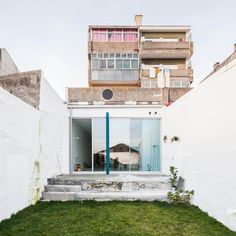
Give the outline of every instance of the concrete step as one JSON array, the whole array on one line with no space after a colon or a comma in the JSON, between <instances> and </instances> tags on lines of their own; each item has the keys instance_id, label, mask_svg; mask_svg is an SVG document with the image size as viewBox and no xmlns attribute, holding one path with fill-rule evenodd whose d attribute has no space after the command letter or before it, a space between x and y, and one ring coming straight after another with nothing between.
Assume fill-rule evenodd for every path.
<instances>
[{"instance_id":1,"label":"concrete step","mask_svg":"<svg viewBox=\"0 0 236 236\"><path fill-rule=\"evenodd\" d=\"M71 201L76 200L77 197L77 193L75 192L43 192L42 195L42 200L45 201Z\"/></svg>"},{"instance_id":2,"label":"concrete step","mask_svg":"<svg viewBox=\"0 0 236 236\"><path fill-rule=\"evenodd\" d=\"M167 195L167 191L157 192L151 192L153 191L147 192L141 192L143 191L135 192L86 192L82 191L82 192L77 193L76 200L82 201L85 200L105 201L115 201L113 200L122 201L133 201L137 200L144 201L157 201L155 200L164 201L168 201Z\"/></svg>"},{"instance_id":3,"label":"concrete step","mask_svg":"<svg viewBox=\"0 0 236 236\"><path fill-rule=\"evenodd\" d=\"M77 192L81 191L81 185L46 185L45 187L44 185L45 192Z\"/></svg>"},{"instance_id":4,"label":"concrete step","mask_svg":"<svg viewBox=\"0 0 236 236\"><path fill-rule=\"evenodd\" d=\"M143 181L139 180L129 181L130 180L124 181L123 180L117 181L105 181L99 180L101 181L97 181L91 182L92 181L83 182L81 185L81 190L84 191L111 191L144 191L157 190L155 191L164 190L170 190L170 186L169 182L159 180L157 181Z\"/></svg>"},{"instance_id":5,"label":"concrete step","mask_svg":"<svg viewBox=\"0 0 236 236\"><path fill-rule=\"evenodd\" d=\"M148 174L144 175L130 174L113 174L109 176L102 174L87 175L83 174L82 175L78 174L73 175L62 175L48 179L48 183L51 187L51 185L73 186L77 186L81 185L81 190L84 191L131 191L148 190L146 191L153 190L170 190L169 180L168 176Z\"/></svg>"},{"instance_id":6,"label":"concrete step","mask_svg":"<svg viewBox=\"0 0 236 236\"><path fill-rule=\"evenodd\" d=\"M48 184L51 185L79 185L83 182L105 181L122 181L120 180L127 181L127 180L132 181L140 180L147 181L159 181L168 180L168 176L157 174L111 174L107 176L103 173L99 174L95 173L96 174L85 174L81 172L80 174L70 174L66 175L66 174L55 176L57 177L48 178Z\"/></svg>"}]
</instances>

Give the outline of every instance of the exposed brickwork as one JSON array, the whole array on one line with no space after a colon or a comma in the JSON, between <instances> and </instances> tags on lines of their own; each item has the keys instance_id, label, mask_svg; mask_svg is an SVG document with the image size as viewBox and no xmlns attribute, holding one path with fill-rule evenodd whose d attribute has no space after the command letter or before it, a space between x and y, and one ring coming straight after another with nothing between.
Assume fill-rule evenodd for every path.
<instances>
[{"instance_id":1,"label":"exposed brickwork","mask_svg":"<svg viewBox=\"0 0 236 236\"><path fill-rule=\"evenodd\" d=\"M108 53L112 53L116 52L117 53L134 52L138 52L138 42L90 42L88 46L88 49L89 53L96 52Z\"/></svg>"},{"instance_id":2,"label":"exposed brickwork","mask_svg":"<svg viewBox=\"0 0 236 236\"><path fill-rule=\"evenodd\" d=\"M16 96L25 102L37 109L39 109L40 91L41 71L39 70L35 70L37 71L32 71L28 72L18 73L5 76L0 76L0 87L4 88L6 90L10 93Z\"/></svg>"}]
</instances>

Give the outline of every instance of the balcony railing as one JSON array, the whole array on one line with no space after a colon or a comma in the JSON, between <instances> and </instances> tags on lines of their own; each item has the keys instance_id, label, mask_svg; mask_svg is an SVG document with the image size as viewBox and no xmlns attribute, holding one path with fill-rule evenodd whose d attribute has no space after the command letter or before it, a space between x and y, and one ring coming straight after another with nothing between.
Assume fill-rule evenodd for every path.
<instances>
[{"instance_id":1,"label":"balcony railing","mask_svg":"<svg viewBox=\"0 0 236 236\"><path fill-rule=\"evenodd\" d=\"M193 42L186 42L188 41L182 42L183 41L175 42L151 42L147 41L149 42L141 42L141 47L140 54L142 58L190 58L192 54L193 50Z\"/></svg>"},{"instance_id":2,"label":"balcony railing","mask_svg":"<svg viewBox=\"0 0 236 236\"><path fill-rule=\"evenodd\" d=\"M186 69L170 69L169 72L169 82L170 80L168 87L179 87L177 88L189 87L189 86L193 80L193 70L190 68ZM141 87L148 88L154 88L158 87L158 74L156 78L154 78L150 77L150 70L148 69L142 69L141 72Z\"/></svg>"},{"instance_id":3,"label":"balcony railing","mask_svg":"<svg viewBox=\"0 0 236 236\"><path fill-rule=\"evenodd\" d=\"M186 69L170 69L170 77L183 77L192 78L189 80L192 80L193 72L194 71L190 68ZM149 79L150 75L150 70L148 69L142 69L141 72L141 77L148 77Z\"/></svg>"}]
</instances>

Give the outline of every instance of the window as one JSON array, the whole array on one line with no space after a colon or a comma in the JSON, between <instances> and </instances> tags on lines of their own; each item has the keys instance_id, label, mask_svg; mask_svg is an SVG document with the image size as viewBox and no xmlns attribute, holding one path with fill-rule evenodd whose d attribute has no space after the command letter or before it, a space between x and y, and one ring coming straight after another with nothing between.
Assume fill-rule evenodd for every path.
<instances>
[{"instance_id":1,"label":"window","mask_svg":"<svg viewBox=\"0 0 236 236\"><path fill-rule=\"evenodd\" d=\"M138 58L138 54L133 54L133 58Z\"/></svg>"},{"instance_id":2,"label":"window","mask_svg":"<svg viewBox=\"0 0 236 236\"><path fill-rule=\"evenodd\" d=\"M131 30L127 29L129 30L124 30L124 37L123 41L126 42L133 42L137 41L138 37L137 31L135 30Z\"/></svg>"},{"instance_id":3,"label":"window","mask_svg":"<svg viewBox=\"0 0 236 236\"><path fill-rule=\"evenodd\" d=\"M115 29L109 28L111 29L92 29L92 41L95 42L136 42L138 41L138 30L136 29Z\"/></svg>"},{"instance_id":4,"label":"window","mask_svg":"<svg viewBox=\"0 0 236 236\"><path fill-rule=\"evenodd\" d=\"M134 69L138 69L138 60L134 59L132 59L131 62L131 68Z\"/></svg>"},{"instance_id":5,"label":"window","mask_svg":"<svg viewBox=\"0 0 236 236\"><path fill-rule=\"evenodd\" d=\"M114 60L112 59L108 59L108 68L110 69L114 69Z\"/></svg>"},{"instance_id":6,"label":"window","mask_svg":"<svg viewBox=\"0 0 236 236\"><path fill-rule=\"evenodd\" d=\"M126 54L127 53L122 54L118 53L92 53L92 55L91 68L96 70L99 69L113 69L117 70L128 69L138 69L139 67L139 62L138 58L139 57L135 58L138 54L134 54L130 53Z\"/></svg>"},{"instance_id":7,"label":"window","mask_svg":"<svg viewBox=\"0 0 236 236\"><path fill-rule=\"evenodd\" d=\"M101 59L100 62L100 68L102 69L106 69L106 60L105 59Z\"/></svg>"},{"instance_id":8,"label":"window","mask_svg":"<svg viewBox=\"0 0 236 236\"><path fill-rule=\"evenodd\" d=\"M92 62L92 69L99 69L99 60L95 59L93 59Z\"/></svg>"},{"instance_id":9,"label":"window","mask_svg":"<svg viewBox=\"0 0 236 236\"><path fill-rule=\"evenodd\" d=\"M122 31L118 30L108 30L108 41L113 42L121 42L122 40Z\"/></svg>"},{"instance_id":10,"label":"window","mask_svg":"<svg viewBox=\"0 0 236 236\"><path fill-rule=\"evenodd\" d=\"M182 79L184 80L171 80L170 83L170 87L176 88L180 88L189 87L189 82L190 81L186 80Z\"/></svg>"},{"instance_id":11,"label":"window","mask_svg":"<svg viewBox=\"0 0 236 236\"><path fill-rule=\"evenodd\" d=\"M122 69L122 59L117 59L116 62L116 69Z\"/></svg>"},{"instance_id":12,"label":"window","mask_svg":"<svg viewBox=\"0 0 236 236\"><path fill-rule=\"evenodd\" d=\"M92 32L92 41L97 42L105 42L107 37L107 30L105 29L93 29Z\"/></svg>"},{"instance_id":13,"label":"window","mask_svg":"<svg viewBox=\"0 0 236 236\"><path fill-rule=\"evenodd\" d=\"M123 68L128 69L130 68L130 60L129 59L125 59L124 61L123 59Z\"/></svg>"}]
</instances>

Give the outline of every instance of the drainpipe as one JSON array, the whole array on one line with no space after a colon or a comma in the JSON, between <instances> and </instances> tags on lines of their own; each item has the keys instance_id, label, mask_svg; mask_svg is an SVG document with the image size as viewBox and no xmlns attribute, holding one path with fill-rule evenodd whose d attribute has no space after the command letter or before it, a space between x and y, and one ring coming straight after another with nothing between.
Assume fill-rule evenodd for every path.
<instances>
[{"instance_id":1,"label":"drainpipe","mask_svg":"<svg viewBox=\"0 0 236 236\"><path fill-rule=\"evenodd\" d=\"M106 175L109 175L110 169L110 146L109 148L110 144L109 129L109 112L106 112Z\"/></svg>"}]
</instances>

